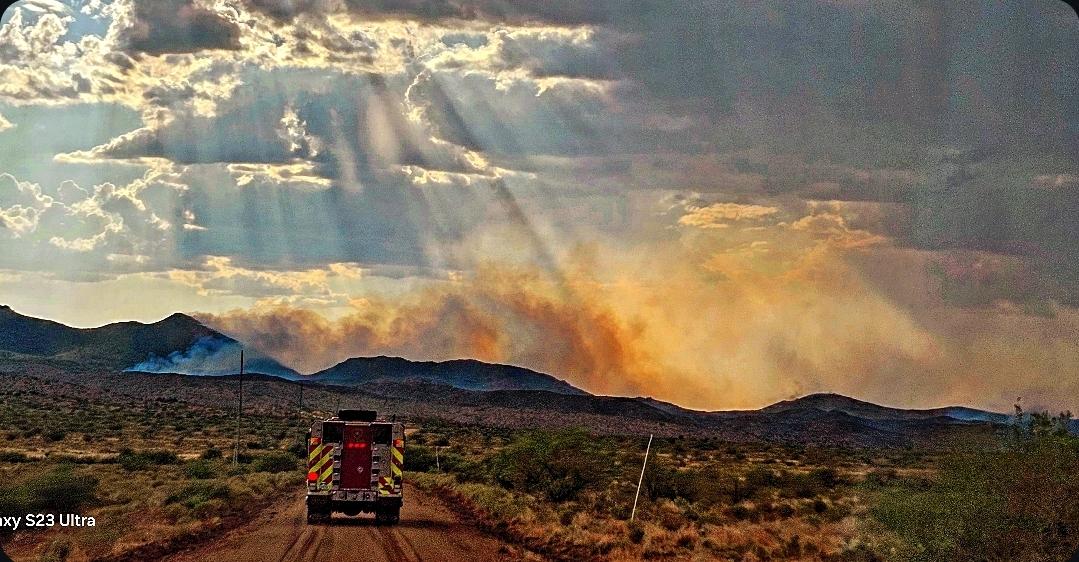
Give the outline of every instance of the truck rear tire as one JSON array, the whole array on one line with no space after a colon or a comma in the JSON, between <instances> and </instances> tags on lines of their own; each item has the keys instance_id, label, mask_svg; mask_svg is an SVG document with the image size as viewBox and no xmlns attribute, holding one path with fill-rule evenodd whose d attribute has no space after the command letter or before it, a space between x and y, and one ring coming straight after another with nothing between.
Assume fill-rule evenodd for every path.
<instances>
[{"instance_id":1,"label":"truck rear tire","mask_svg":"<svg viewBox=\"0 0 1079 562\"><path fill-rule=\"evenodd\" d=\"M313 509L308 506L307 515L307 524L319 524L328 522L330 518L330 512L328 511Z\"/></svg>"},{"instance_id":2,"label":"truck rear tire","mask_svg":"<svg viewBox=\"0 0 1079 562\"><path fill-rule=\"evenodd\" d=\"M395 524L399 522L400 514L400 509L399 505L394 507L390 507L380 508L376 510L376 522L382 524Z\"/></svg>"}]
</instances>

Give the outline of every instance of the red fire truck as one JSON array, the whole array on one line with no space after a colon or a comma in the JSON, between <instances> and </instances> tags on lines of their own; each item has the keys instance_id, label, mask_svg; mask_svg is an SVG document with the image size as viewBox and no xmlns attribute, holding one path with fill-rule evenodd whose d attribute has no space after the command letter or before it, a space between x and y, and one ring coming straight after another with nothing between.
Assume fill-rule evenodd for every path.
<instances>
[{"instance_id":1,"label":"red fire truck","mask_svg":"<svg viewBox=\"0 0 1079 562\"><path fill-rule=\"evenodd\" d=\"M404 435L403 424L379 418L375 411L359 410L340 410L336 416L313 423L308 434L307 493L307 522L314 523L328 521L334 512L354 515L373 512L378 523L394 523L398 521L403 500L402 475L404 456Z\"/></svg>"}]
</instances>

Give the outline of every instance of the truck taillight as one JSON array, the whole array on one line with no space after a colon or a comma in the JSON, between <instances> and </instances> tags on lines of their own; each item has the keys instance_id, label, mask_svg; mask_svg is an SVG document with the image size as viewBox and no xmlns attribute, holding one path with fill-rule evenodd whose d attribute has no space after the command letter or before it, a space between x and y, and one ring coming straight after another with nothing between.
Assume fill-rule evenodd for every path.
<instances>
[{"instance_id":1,"label":"truck taillight","mask_svg":"<svg viewBox=\"0 0 1079 562\"><path fill-rule=\"evenodd\" d=\"M318 474L315 472L308 472L307 476L307 480L310 482L316 482L318 478Z\"/></svg>"}]
</instances>

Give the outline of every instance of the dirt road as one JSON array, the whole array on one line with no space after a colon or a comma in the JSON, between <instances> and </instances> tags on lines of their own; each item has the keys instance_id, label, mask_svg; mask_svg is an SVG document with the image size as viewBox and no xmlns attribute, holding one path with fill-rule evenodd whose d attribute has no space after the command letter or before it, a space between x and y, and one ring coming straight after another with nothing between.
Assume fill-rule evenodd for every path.
<instances>
[{"instance_id":1,"label":"dirt road","mask_svg":"<svg viewBox=\"0 0 1079 562\"><path fill-rule=\"evenodd\" d=\"M497 540L461 521L437 498L408 486L400 523L390 526L376 526L371 516L349 517L335 515L332 523L321 525L306 525L303 495L299 495L280 509L268 511L257 520L213 542L165 559L171 562L191 562L211 560L226 562L259 562L436 561L466 561L473 562L514 559L514 554Z\"/></svg>"}]
</instances>

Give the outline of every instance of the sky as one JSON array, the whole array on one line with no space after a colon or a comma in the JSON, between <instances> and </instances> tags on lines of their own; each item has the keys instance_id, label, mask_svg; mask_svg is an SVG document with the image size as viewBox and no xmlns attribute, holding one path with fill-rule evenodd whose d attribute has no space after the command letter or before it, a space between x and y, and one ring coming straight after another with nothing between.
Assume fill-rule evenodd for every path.
<instances>
[{"instance_id":1,"label":"sky","mask_svg":"<svg viewBox=\"0 0 1079 562\"><path fill-rule=\"evenodd\" d=\"M468 357L541 369L594 393L653 396L697 409L749 408L813 392L837 392L896 406L970 405L1008 411L1018 398L1026 408L1079 408L1079 66L1079 19L1064 2L914 1L488 0L22 0L0 19L0 300L17 311L84 327L122 320L154 321L180 310L306 373L354 356L386 354L426 361Z\"/></svg>"}]
</instances>

